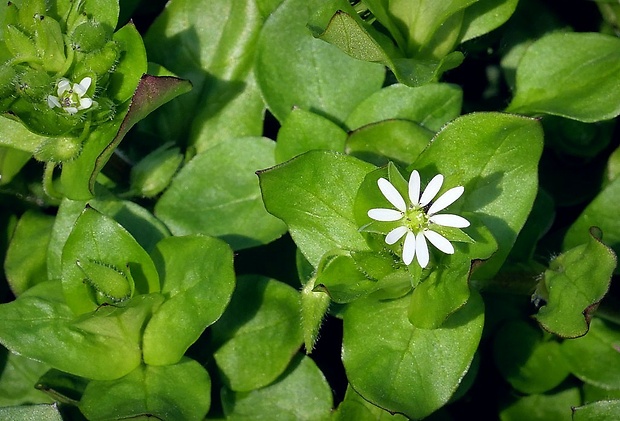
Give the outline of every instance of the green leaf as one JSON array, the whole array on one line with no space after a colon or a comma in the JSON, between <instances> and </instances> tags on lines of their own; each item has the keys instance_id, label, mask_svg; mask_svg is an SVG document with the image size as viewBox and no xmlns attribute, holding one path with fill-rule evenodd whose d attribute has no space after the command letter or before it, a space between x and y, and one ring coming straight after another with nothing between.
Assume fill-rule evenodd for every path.
<instances>
[{"instance_id":1,"label":"green leaf","mask_svg":"<svg viewBox=\"0 0 620 421\"><path fill-rule=\"evenodd\" d=\"M620 400L609 400L605 401L594 402L583 406L577 407L573 409L573 421L589 421L593 420L602 421L614 421L620 412Z\"/></svg>"},{"instance_id":2,"label":"green leaf","mask_svg":"<svg viewBox=\"0 0 620 421\"><path fill-rule=\"evenodd\" d=\"M573 388L563 389L551 394L538 394L521 397L515 397L505 407L500 410L499 414L501 421L547 421L551 420L564 421L571 421L572 408L581 404L580 392L578 388L574 387Z\"/></svg>"},{"instance_id":3,"label":"green leaf","mask_svg":"<svg viewBox=\"0 0 620 421\"><path fill-rule=\"evenodd\" d=\"M63 418L56 404L46 405L41 404L39 405L7 407L0 408L0 418L11 421L26 420L49 421L63 421Z\"/></svg>"},{"instance_id":4,"label":"green leaf","mask_svg":"<svg viewBox=\"0 0 620 421\"><path fill-rule=\"evenodd\" d=\"M175 97L188 91L191 87L189 82L166 76L159 77L147 75L143 75L135 84L122 88L127 90L131 87L132 100L120 107L117 111L119 117L111 122L102 125L92 132L85 142L83 150L78 158L63 165L61 180L67 197L77 200L87 200L94 195L95 182L98 175L110 158L116 148L127 133L137 122L145 117L156 108Z\"/></svg>"},{"instance_id":5,"label":"green leaf","mask_svg":"<svg viewBox=\"0 0 620 421\"><path fill-rule=\"evenodd\" d=\"M50 369L41 376L38 380L35 387L52 397L55 401L72 405L77 405L86 387L90 380L82 377L72 375L68 373L55 369Z\"/></svg>"},{"instance_id":6,"label":"green leaf","mask_svg":"<svg viewBox=\"0 0 620 421\"><path fill-rule=\"evenodd\" d=\"M593 318L590 324L590 329L586 335L575 339L565 340L562 344L562 351L572 373L584 382L606 389L620 389L620 354L617 349L617 345L620 341L620 332L615 325L609 324L598 318Z\"/></svg>"},{"instance_id":7,"label":"green leaf","mask_svg":"<svg viewBox=\"0 0 620 421\"><path fill-rule=\"evenodd\" d=\"M499 27L507 21L514 12L519 0L480 0L465 9L464 14L460 38L461 43L483 35Z\"/></svg>"},{"instance_id":8,"label":"green leaf","mask_svg":"<svg viewBox=\"0 0 620 421\"><path fill-rule=\"evenodd\" d=\"M122 377L134 369L140 364L142 356L140 345L145 322L150 316L153 308L162 303L163 297L158 294L143 295L128 301L126 307L103 306L94 312L76 317L65 303L59 281L48 281L31 288L13 302L0 305L0 342L13 352L41 361L59 370L87 378L106 380Z\"/></svg>"},{"instance_id":9,"label":"green leaf","mask_svg":"<svg viewBox=\"0 0 620 421\"><path fill-rule=\"evenodd\" d=\"M46 262L48 246L54 221L53 217L30 209L22 215L14 232L6 254L4 265L5 275L14 294L19 295L36 284L48 280Z\"/></svg>"},{"instance_id":10,"label":"green leaf","mask_svg":"<svg viewBox=\"0 0 620 421\"><path fill-rule=\"evenodd\" d=\"M14 119L6 118L3 116L0 121L3 123L0 126L0 145L31 153L31 154L35 152L39 146L46 138L30 131L22 124Z\"/></svg>"},{"instance_id":11,"label":"green leaf","mask_svg":"<svg viewBox=\"0 0 620 421\"><path fill-rule=\"evenodd\" d=\"M449 319L449 316L464 306L470 297L469 276L471 266L469 256L457 251L454 255L444 255L426 279L416 286L412 293L409 311L409 320L416 327L426 329L436 329Z\"/></svg>"},{"instance_id":12,"label":"green leaf","mask_svg":"<svg viewBox=\"0 0 620 421\"><path fill-rule=\"evenodd\" d=\"M299 420L329 420L332 407L332 393L329 385L320 370L310 358L305 356L298 356L281 376L271 384L263 388L247 392L234 392L226 388L222 389L222 403L227 420L240 420L273 419L294 421Z\"/></svg>"},{"instance_id":13,"label":"green leaf","mask_svg":"<svg viewBox=\"0 0 620 421\"><path fill-rule=\"evenodd\" d=\"M358 188L366 174L373 166L351 157L326 151L311 151L281 165L258 173L265 206L269 212L281 219L286 223L295 242L309 262L316 268L324 253L336 248L352 250L366 250L367 246L353 215L353 204Z\"/></svg>"},{"instance_id":14,"label":"green leaf","mask_svg":"<svg viewBox=\"0 0 620 421\"><path fill-rule=\"evenodd\" d=\"M390 161L394 161L400 164L407 164L413 162L428 144L435 133L414 122L407 120L397 120L393 119L370 124L351 132L346 142L345 152L360 159L374 164L378 166L386 165ZM385 139L391 139L387 143Z\"/></svg>"},{"instance_id":15,"label":"green leaf","mask_svg":"<svg viewBox=\"0 0 620 421\"><path fill-rule=\"evenodd\" d=\"M547 301L535 317L545 329L561 336L572 338L581 336L587 333L590 319L597 306L609 289L612 275L617 263L615 254L600 241L600 231L592 229L587 243L575 247L563 253L550 262L549 269L544 272L544 286L548 297L542 297Z\"/></svg>"},{"instance_id":16,"label":"green leaf","mask_svg":"<svg viewBox=\"0 0 620 421\"><path fill-rule=\"evenodd\" d=\"M112 196L108 197L103 196L99 199L93 199L88 202L63 199L56 216L47 256L48 278L52 280L61 278L62 272L61 266L62 260L61 254L67 239L75 223L87 204L94 209L115 220L124 227L147 252L151 251L160 240L170 235L164 224L156 218L148 211L136 203L128 201L119 200Z\"/></svg>"},{"instance_id":17,"label":"green leaf","mask_svg":"<svg viewBox=\"0 0 620 421\"><path fill-rule=\"evenodd\" d=\"M427 330L414 327L406 317L411 297L407 296L396 300L384 301L371 297L358 300L347 307L344 315L343 362L351 385L362 396L374 404L389 411L402 413L413 419L423 418L446 404L459 385L472 360L481 336L484 316L482 299L474 292L467 304L459 311L453 314L439 329Z\"/></svg>"},{"instance_id":18,"label":"green leaf","mask_svg":"<svg viewBox=\"0 0 620 421\"><path fill-rule=\"evenodd\" d=\"M382 66L353 59L332 46L314 38L305 26L313 13L323 2L319 0L285 0L267 20L260 35L257 46L256 76L262 93L270 110L280 122L284 122L294 106L306 109L325 116L339 123L343 122L352 109L366 97L379 89L383 81L385 72Z\"/></svg>"},{"instance_id":19,"label":"green leaf","mask_svg":"<svg viewBox=\"0 0 620 421\"><path fill-rule=\"evenodd\" d=\"M539 122L529 118L497 113L476 113L463 116L444 127L412 166L424 176L431 177L438 173L445 175L445 186L463 185L466 193L451 208L454 213L472 212L491 232L497 241L499 249L475 274L480 278L492 277L506 258L530 212L536 196L538 184L537 168L542 149L543 134ZM470 151L465 156L462 151Z\"/></svg>"},{"instance_id":20,"label":"green leaf","mask_svg":"<svg viewBox=\"0 0 620 421\"><path fill-rule=\"evenodd\" d=\"M160 242L152 254L156 266L163 279L162 292L167 299L152 317L144 331L143 344L143 358L146 364L161 365L173 364L179 361L189 346L197 340L204 330L221 316L229 302L235 286L235 278L232 252L226 243L213 238L196 235L183 237L169 237Z\"/></svg>"},{"instance_id":21,"label":"green leaf","mask_svg":"<svg viewBox=\"0 0 620 421\"><path fill-rule=\"evenodd\" d=\"M113 39L119 44L120 50L125 54L121 54L121 58L115 66L115 71L111 74L107 94L114 100L120 103L127 101L132 97L141 78L147 72L147 60L145 47L141 36L133 24L130 22L114 34Z\"/></svg>"},{"instance_id":22,"label":"green leaf","mask_svg":"<svg viewBox=\"0 0 620 421\"><path fill-rule=\"evenodd\" d=\"M265 207L261 199L256 171L274 165L274 142L265 138L238 138L222 143L194 157L179 173L173 180L168 190L162 195L155 208L155 213L170 229L176 235L183 235L200 233L218 237L226 241L236 250L269 243L280 236L286 231L282 222L265 211Z\"/></svg>"},{"instance_id":23,"label":"green leaf","mask_svg":"<svg viewBox=\"0 0 620 421\"><path fill-rule=\"evenodd\" d=\"M32 157L31 153L9 147L4 147L0 146L0 186L10 183L13 179L22 169Z\"/></svg>"},{"instance_id":24,"label":"green leaf","mask_svg":"<svg viewBox=\"0 0 620 421\"><path fill-rule=\"evenodd\" d=\"M452 0L439 3L431 0L399 0L387 2L380 0L372 0L367 2L376 18L387 28L407 57L430 58L439 58L444 56L452 50L457 41L463 19L462 10L478 0Z\"/></svg>"},{"instance_id":25,"label":"green leaf","mask_svg":"<svg viewBox=\"0 0 620 421\"><path fill-rule=\"evenodd\" d=\"M349 385L347 388L344 399L338 407L334 415L334 421L362 420L375 421L404 421L409 419L400 414L392 414L385 410L374 405L365 399L360 395Z\"/></svg>"},{"instance_id":26,"label":"green leaf","mask_svg":"<svg viewBox=\"0 0 620 421\"><path fill-rule=\"evenodd\" d=\"M457 85L443 84L430 84L414 88L399 84L395 84L384 88L369 96L354 109L344 122L349 129L356 129L369 124L391 119L397 119L410 120L431 131L437 132L447 123L460 115L462 102L462 91Z\"/></svg>"},{"instance_id":27,"label":"green leaf","mask_svg":"<svg viewBox=\"0 0 620 421\"><path fill-rule=\"evenodd\" d=\"M595 226L601 229L603 234L603 242L612 248L616 254L620 253L620 221L617 216L618 206L620 198L620 178L616 178L605 186L583 211L570 227L564 238L562 249L567 250L581 244L588 242L590 237L589 233L590 227Z\"/></svg>"},{"instance_id":28,"label":"green leaf","mask_svg":"<svg viewBox=\"0 0 620 421\"><path fill-rule=\"evenodd\" d=\"M2 372L0 374L0 407L30 403L48 403L52 400L42 392L34 387L38 379L50 368L45 364L10 352L2 346L0 349L0 358L3 364Z\"/></svg>"},{"instance_id":29,"label":"green leaf","mask_svg":"<svg viewBox=\"0 0 620 421\"><path fill-rule=\"evenodd\" d=\"M237 286L230 303L223 315L211 328L214 357L226 385L233 390L241 392L248 391L266 386L282 374L301 345L303 339L299 309L300 305L299 293L291 287L275 280L262 277L240 277L237 282Z\"/></svg>"},{"instance_id":30,"label":"green leaf","mask_svg":"<svg viewBox=\"0 0 620 421\"><path fill-rule=\"evenodd\" d=\"M543 113L557 115L585 122L593 122L613 118L620 114L620 86L617 82L617 75L620 70L620 42L619 38L596 33L564 33L560 32L545 36L531 45L524 54L517 69L516 80L517 87L515 96L507 109L508 112L534 114Z\"/></svg>"},{"instance_id":31,"label":"green leaf","mask_svg":"<svg viewBox=\"0 0 620 421\"><path fill-rule=\"evenodd\" d=\"M79 404L79 408L89 420L96 421L145 417L154 417L161 419L196 421L203 420L210 406L211 380L206 370L197 362L185 357L179 363L160 367L145 365L138 366L134 371L119 379L108 381L90 381Z\"/></svg>"},{"instance_id":32,"label":"green leaf","mask_svg":"<svg viewBox=\"0 0 620 421\"><path fill-rule=\"evenodd\" d=\"M174 101L152 116L142 127L166 140L178 143L186 141L200 152L230 138L262 135L264 105L252 71L256 41L263 19L255 0L176 0L169 4L150 27L145 39L149 59L162 65L181 77L191 80L194 88L191 93Z\"/></svg>"},{"instance_id":33,"label":"green leaf","mask_svg":"<svg viewBox=\"0 0 620 421\"><path fill-rule=\"evenodd\" d=\"M67 304L77 315L96 310L104 302L99 302L99 293L115 302L129 298L124 296L120 297L108 293L114 286L106 268L120 273L124 278L129 288L128 295L146 294L160 291L160 279L151 258L127 231L115 221L91 208L87 207L78 218L64 246L62 257L62 284ZM83 267L89 263L101 266L99 272L94 268L89 272L85 272ZM91 278L91 272L96 276Z\"/></svg>"},{"instance_id":34,"label":"green leaf","mask_svg":"<svg viewBox=\"0 0 620 421\"><path fill-rule=\"evenodd\" d=\"M312 150L320 149L325 150L332 150L338 152L343 152L347 133L337 125L328 119L317 114L298 108L294 108L289 115L278 131L275 152L276 162L280 163Z\"/></svg>"},{"instance_id":35,"label":"green leaf","mask_svg":"<svg viewBox=\"0 0 620 421\"><path fill-rule=\"evenodd\" d=\"M561 351L559 342L549 338L544 338L543 333L540 329L523 321L512 321L503 326L495 336L493 351L494 360L502 375L514 388L523 393L528 394L544 393L558 386L570 373Z\"/></svg>"}]
</instances>

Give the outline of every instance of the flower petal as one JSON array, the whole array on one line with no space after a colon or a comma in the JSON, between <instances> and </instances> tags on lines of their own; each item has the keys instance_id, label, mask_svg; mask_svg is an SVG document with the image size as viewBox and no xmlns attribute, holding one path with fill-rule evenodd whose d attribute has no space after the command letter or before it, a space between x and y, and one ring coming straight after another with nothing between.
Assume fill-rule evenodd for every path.
<instances>
[{"instance_id":1,"label":"flower petal","mask_svg":"<svg viewBox=\"0 0 620 421\"><path fill-rule=\"evenodd\" d=\"M48 95L47 99L47 103L50 108L61 107L61 105L58 98L54 96L50 95Z\"/></svg>"},{"instance_id":2,"label":"flower petal","mask_svg":"<svg viewBox=\"0 0 620 421\"><path fill-rule=\"evenodd\" d=\"M459 186L450 189L444 193L432 204L427 213L429 215L436 213L444 209L453 203L459 198L460 198L464 191L464 186Z\"/></svg>"},{"instance_id":3,"label":"flower petal","mask_svg":"<svg viewBox=\"0 0 620 421\"><path fill-rule=\"evenodd\" d=\"M82 79L78 85L79 87L74 86L74 89L76 93L81 96L84 95L89 88L92 82L92 80L90 77L86 77Z\"/></svg>"},{"instance_id":4,"label":"flower petal","mask_svg":"<svg viewBox=\"0 0 620 421\"><path fill-rule=\"evenodd\" d=\"M375 209L370 209L367 214L370 218L378 221L387 222L395 221L399 220L403 217L403 213L399 211L392 209L377 208Z\"/></svg>"},{"instance_id":5,"label":"flower petal","mask_svg":"<svg viewBox=\"0 0 620 421\"><path fill-rule=\"evenodd\" d=\"M430 221L436 224L448 227L460 228L464 228L469 226L470 224L468 220L460 216L451 214L439 214L430 216L429 221Z\"/></svg>"},{"instance_id":6,"label":"flower petal","mask_svg":"<svg viewBox=\"0 0 620 421\"><path fill-rule=\"evenodd\" d=\"M415 242L415 246L417 257L418 262L423 269L428 265L430 258L428 248L424 234L421 232L416 235Z\"/></svg>"},{"instance_id":7,"label":"flower petal","mask_svg":"<svg viewBox=\"0 0 620 421\"><path fill-rule=\"evenodd\" d=\"M401 212L405 212L407 207L405 202L402 196L392 184L388 180L384 178L380 178L377 182L380 189L385 198L396 208Z\"/></svg>"},{"instance_id":8,"label":"flower petal","mask_svg":"<svg viewBox=\"0 0 620 421\"><path fill-rule=\"evenodd\" d=\"M438 233L434 231L428 230L423 231L425 237L438 249L443 252L447 254L454 254L454 248L452 244L444 237Z\"/></svg>"},{"instance_id":9,"label":"flower petal","mask_svg":"<svg viewBox=\"0 0 620 421\"><path fill-rule=\"evenodd\" d=\"M88 98L81 98L80 101L80 105L77 109L82 110L87 109L91 107L93 103L92 99Z\"/></svg>"},{"instance_id":10,"label":"flower petal","mask_svg":"<svg viewBox=\"0 0 620 421\"><path fill-rule=\"evenodd\" d=\"M68 113L72 115L77 113L78 111L79 110L75 107L63 107L64 110Z\"/></svg>"},{"instance_id":11,"label":"flower petal","mask_svg":"<svg viewBox=\"0 0 620 421\"><path fill-rule=\"evenodd\" d=\"M436 195L439 191L443 183L444 178L442 174L438 174L429 182L424 191L420 200L420 205L425 206L433 200Z\"/></svg>"},{"instance_id":12,"label":"flower petal","mask_svg":"<svg viewBox=\"0 0 620 421\"><path fill-rule=\"evenodd\" d=\"M70 82L69 80L65 78L61 78L58 82L57 87L57 92L58 96L60 96L70 89Z\"/></svg>"},{"instance_id":13,"label":"flower petal","mask_svg":"<svg viewBox=\"0 0 620 421\"><path fill-rule=\"evenodd\" d=\"M408 231L403 245L403 251L402 256L403 262L407 265L411 264L416 253L416 247L417 249L416 240L416 236L410 231Z\"/></svg>"},{"instance_id":14,"label":"flower petal","mask_svg":"<svg viewBox=\"0 0 620 421\"><path fill-rule=\"evenodd\" d=\"M408 186L408 192L410 201L414 205L418 205L420 198L420 176L417 170L413 170L410 176Z\"/></svg>"},{"instance_id":15,"label":"flower petal","mask_svg":"<svg viewBox=\"0 0 620 421\"><path fill-rule=\"evenodd\" d=\"M395 228L388 233L385 238L385 242L390 245L394 244L399 240L408 232L409 232L408 228L404 226L400 226Z\"/></svg>"}]
</instances>

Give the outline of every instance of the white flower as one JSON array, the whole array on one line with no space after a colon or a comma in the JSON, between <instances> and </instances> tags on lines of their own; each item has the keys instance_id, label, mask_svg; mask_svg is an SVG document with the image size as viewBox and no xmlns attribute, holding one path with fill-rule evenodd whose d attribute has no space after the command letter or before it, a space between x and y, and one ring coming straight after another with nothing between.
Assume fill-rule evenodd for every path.
<instances>
[{"instance_id":1,"label":"white flower","mask_svg":"<svg viewBox=\"0 0 620 421\"><path fill-rule=\"evenodd\" d=\"M57 107L62 108L68 113L72 115L77 113L80 110L85 110L89 108L95 103L92 99L85 96L86 93L92 83L92 79L89 77L85 77L78 83L71 84L69 80L65 78L61 78L57 84L57 96L48 95L47 99L47 103L50 108L54 108Z\"/></svg>"},{"instance_id":2,"label":"white flower","mask_svg":"<svg viewBox=\"0 0 620 421\"><path fill-rule=\"evenodd\" d=\"M438 225L447 227L464 228L470 225L468 220L460 216L452 214L437 214L460 198L464 191L464 187L460 186L449 189L430 205L441 188L444 177L440 174L436 175L428 184L420 198L420 175L415 169L411 174L408 185L408 204L391 182L384 178L378 179L378 186L384 196L396 209L378 208L368 210L368 216L376 221L389 222L401 221L401 225L393 229L386 235L385 242L390 245L394 244L404 236L402 255L403 262L407 265L411 264L415 256L423 269L427 266L430 259L427 240L438 249L447 254L453 254L455 250L451 243L443 236L432 229Z\"/></svg>"}]
</instances>

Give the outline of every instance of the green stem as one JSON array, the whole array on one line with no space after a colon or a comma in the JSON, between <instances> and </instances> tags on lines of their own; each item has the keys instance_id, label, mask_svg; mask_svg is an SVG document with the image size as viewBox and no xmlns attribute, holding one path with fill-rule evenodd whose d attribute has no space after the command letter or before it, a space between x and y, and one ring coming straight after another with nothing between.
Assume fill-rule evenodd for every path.
<instances>
[{"instance_id":1,"label":"green stem","mask_svg":"<svg viewBox=\"0 0 620 421\"><path fill-rule=\"evenodd\" d=\"M42 183L44 191L48 196L54 199L62 199L63 197L56 189L54 185L53 176L54 175L55 163L51 162L46 162L45 165L43 177L43 181Z\"/></svg>"}]
</instances>

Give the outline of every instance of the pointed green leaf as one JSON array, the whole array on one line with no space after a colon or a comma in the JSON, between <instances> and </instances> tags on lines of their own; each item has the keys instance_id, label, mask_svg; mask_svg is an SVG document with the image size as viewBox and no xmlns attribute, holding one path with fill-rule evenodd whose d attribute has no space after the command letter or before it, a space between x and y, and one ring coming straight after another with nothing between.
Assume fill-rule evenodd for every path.
<instances>
[{"instance_id":1,"label":"pointed green leaf","mask_svg":"<svg viewBox=\"0 0 620 421\"><path fill-rule=\"evenodd\" d=\"M358 300L348 306L344 315L343 361L349 381L359 394L374 404L389 411L402 413L416 420L425 417L446 404L459 385L472 360L482 333L484 306L479 295L474 292L467 304L459 311L455 313L438 329L430 330L416 328L408 321L407 314L410 300L409 296L394 300L381 300L371 297Z\"/></svg>"},{"instance_id":2,"label":"pointed green leaf","mask_svg":"<svg viewBox=\"0 0 620 421\"><path fill-rule=\"evenodd\" d=\"M179 143L187 142L201 152L229 138L262 135L264 104L253 73L256 41L264 19L255 0L178 0L170 3L149 28L145 40L149 59L164 66L180 77L190 79L195 88L191 93L175 100L146 120L142 127L168 141Z\"/></svg>"},{"instance_id":3,"label":"pointed green leaf","mask_svg":"<svg viewBox=\"0 0 620 421\"><path fill-rule=\"evenodd\" d=\"M604 401L594 402L579 407L573 408L573 421L589 421L593 420L602 421L614 421L620 412L620 400L606 400Z\"/></svg>"},{"instance_id":4,"label":"pointed green leaf","mask_svg":"<svg viewBox=\"0 0 620 421\"><path fill-rule=\"evenodd\" d=\"M160 279L151 258L129 233L115 221L91 208L87 207L77 220L65 244L62 255L62 285L68 305L77 315L96 310L102 302L98 302L98 292L104 295L113 287L112 278L108 279L108 271L112 270L121 274L126 280L129 294L146 294L160 291ZM118 297L113 295L107 298L121 301L127 297ZM84 270L84 264L94 264L91 270Z\"/></svg>"},{"instance_id":5,"label":"pointed green leaf","mask_svg":"<svg viewBox=\"0 0 620 421\"><path fill-rule=\"evenodd\" d=\"M337 122L343 122L352 109L366 97L380 88L383 81L385 72L383 66L353 59L327 43L314 38L306 26L310 17L322 2L318 0L284 0L266 22L258 40L257 48L256 75L263 96L270 110L280 122L284 122L294 106L298 106L328 117Z\"/></svg>"},{"instance_id":6,"label":"pointed green leaf","mask_svg":"<svg viewBox=\"0 0 620 421\"><path fill-rule=\"evenodd\" d=\"M275 165L274 153L275 143L267 138L237 138L217 145L194 157L178 174L156 205L155 213L170 229L175 235L204 234L221 238L226 241L236 250L266 244L281 236L285 231L285 226L281 221L268 213L261 199L256 171Z\"/></svg>"},{"instance_id":7,"label":"pointed green leaf","mask_svg":"<svg viewBox=\"0 0 620 421\"><path fill-rule=\"evenodd\" d=\"M330 120L312 112L304 110L300 108L295 108L291 112L281 127L278 132L275 150L276 162L280 163L293 158L306 152L317 149L332 150L338 152L343 152L347 133L341 128Z\"/></svg>"},{"instance_id":8,"label":"pointed green leaf","mask_svg":"<svg viewBox=\"0 0 620 421\"><path fill-rule=\"evenodd\" d=\"M299 294L291 287L275 280L262 277L240 277L230 304L220 319L211 327L214 358L226 385L233 390L241 392L261 388L272 382L284 372L303 341L299 308L300 304Z\"/></svg>"},{"instance_id":9,"label":"pointed green leaf","mask_svg":"<svg viewBox=\"0 0 620 421\"><path fill-rule=\"evenodd\" d=\"M473 212L481 223L489 229L497 241L499 249L476 273L477 278L491 277L500 267L513 245L531 210L538 188L537 166L542 150L543 135L539 122L533 119L500 113L475 113L460 117L445 127L411 167L430 177L438 173L445 175L445 186L463 185L466 193L451 207L452 213ZM462 151L470 151L465 156Z\"/></svg>"},{"instance_id":10,"label":"pointed green leaf","mask_svg":"<svg viewBox=\"0 0 620 421\"><path fill-rule=\"evenodd\" d=\"M179 361L191 344L195 342L207 327L213 323L221 316L229 302L235 286L232 251L224 242L210 237L196 235L181 237L169 237L160 242L152 254L156 266L163 279L162 293L167 295L167 299L152 317L144 331L143 344L143 358L146 364L161 365L173 364ZM192 255L190 262L185 258Z\"/></svg>"},{"instance_id":11,"label":"pointed green leaf","mask_svg":"<svg viewBox=\"0 0 620 421\"><path fill-rule=\"evenodd\" d=\"M346 125L351 129L357 129L368 124L390 119L399 119L410 120L431 131L437 132L447 123L460 115L462 102L462 91L457 85L443 84L430 84L414 88L399 84L395 84L384 88L368 97L355 108L347 118Z\"/></svg>"},{"instance_id":12,"label":"pointed green leaf","mask_svg":"<svg viewBox=\"0 0 620 421\"><path fill-rule=\"evenodd\" d=\"M519 0L480 0L465 9L464 14L460 38L461 43L485 34L499 27L509 19L515 10Z\"/></svg>"},{"instance_id":13,"label":"pointed green leaf","mask_svg":"<svg viewBox=\"0 0 620 421\"><path fill-rule=\"evenodd\" d=\"M394 161L400 164L407 164L413 162L428 144L435 133L414 122L407 120L399 120L393 119L370 124L351 132L346 142L346 153L379 166L386 165L388 161ZM391 139L387 143L385 139Z\"/></svg>"},{"instance_id":14,"label":"pointed green leaf","mask_svg":"<svg viewBox=\"0 0 620 421\"><path fill-rule=\"evenodd\" d=\"M48 365L11 352L2 346L0 349L0 357L3 362L3 368L0 377L0 407L25 404L40 403L48 403L52 402L51 398L47 396L40 390L35 389L38 379L49 369Z\"/></svg>"},{"instance_id":15,"label":"pointed green leaf","mask_svg":"<svg viewBox=\"0 0 620 421\"><path fill-rule=\"evenodd\" d=\"M580 390L576 387L572 387L558 390L554 392L546 394L537 394L521 397L514 397L500 409L499 413L501 421L520 421L524 420L533 421L543 421L554 420L571 421L571 414L572 408L581 404Z\"/></svg>"},{"instance_id":16,"label":"pointed green leaf","mask_svg":"<svg viewBox=\"0 0 620 421\"><path fill-rule=\"evenodd\" d=\"M162 303L163 297L158 294L143 295L128 301L126 307L103 306L93 312L76 317L65 303L59 281L48 281L31 288L14 301L0 306L0 342L12 351L27 357L44 362L55 368L76 375L93 379L113 379L121 377L133 370L140 364L142 357L140 345L145 322L151 315L153 308Z\"/></svg>"},{"instance_id":17,"label":"pointed green leaf","mask_svg":"<svg viewBox=\"0 0 620 421\"><path fill-rule=\"evenodd\" d=\"M367 250L366 242L359 231L353 212L353 204L358 188L366 174L373 166L348 156L326 151L311 151L281 165L259 172L259 178L265 206L269 212L281 219L286 223L293 238L303 254L313 266L317 266L323 254L335 248L341 248L351 250Z\"/></svg>"},{"instance_id":18,"label":"pointed green leaf","mask_svg":"<svg viewBox=\"0 0 620 421\"><path fill-rule=\"evenodd\" d=\"M620 40L616 37L595 33L566 33L558 32L540 38L527 49L517 68L516 94L506 111L533 114L543 113L552 114L587 122L601 121L615 117L620 113L620 86L617 75L620 71Z\"/></svg>"},{"instance_id":19,"label":"pointed green leaf","mask_svg":"<svg viewBox=\"0 0 620 421\"><path fill-rule=\"evenodd\" d=\"M63 418L56 404L46 405L41 404L37 405L32 405L8 407L0 408L0 418L7 420L26 420L49 421L63 421Z\"/></svg>"}]
</instances>

